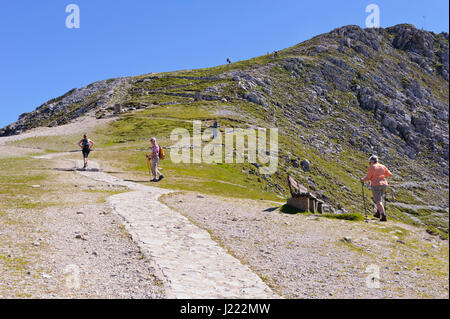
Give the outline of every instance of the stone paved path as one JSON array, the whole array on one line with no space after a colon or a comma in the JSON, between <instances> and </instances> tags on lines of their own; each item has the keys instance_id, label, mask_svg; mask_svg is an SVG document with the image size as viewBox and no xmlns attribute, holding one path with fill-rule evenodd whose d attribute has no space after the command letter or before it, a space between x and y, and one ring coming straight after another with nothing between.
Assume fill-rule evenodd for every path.
<instances>
[{"instance_id":1,"label":"stone paved path","mask_svg":"<svg viewBox=\"0 0 450 319\"><path fill-rule=\"evenodd\" d=\"M108 174L101 172L97 163L90 161L88 170L84 171L77 169L78 173L89 178L109 184L129 187L131 191L109 197L108 201L116 212L124 219L127 229L144 254L152 260L165 281L166 297L171 298L279 298L251 269L229 254L212 239L208 232L195 226L186 218L158 201L159 196L173 191L125 181ZM52 158L56 154L49 154L38 158ZM76 167L81 168L82 162L77 160Z\"/></svg>"}]
</instances>

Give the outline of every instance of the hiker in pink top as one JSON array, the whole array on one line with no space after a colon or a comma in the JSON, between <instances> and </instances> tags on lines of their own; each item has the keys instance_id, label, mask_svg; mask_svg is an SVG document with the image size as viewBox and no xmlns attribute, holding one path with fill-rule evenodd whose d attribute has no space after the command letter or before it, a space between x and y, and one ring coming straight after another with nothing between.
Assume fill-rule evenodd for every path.
<instances>
[{"instance_id":1,"label":"hiker in pink top","mask_svg":"<svg viewBox=\"0 0 450 319\"><path fill-rule=\"evenodd\" d=\"M152 181L157 182L164 178L164 176L159 172L158 167L159 162L160 158L160 148L156 141L156 137L154 137L150 139L150 141L152 145L152 153L149 157L147 154L147 158L152 161L151 168L153 177L154 177ZM159 178L157 178L158 176L159 174Z\"/></svg>"},{"instance_id":2,"label":"hiker in pink top","mask_svg":"<svg viewBox=\"0 0 450 319\"><path fill-rule=\"evenodd\" d=\"M370 182L371 187L374 201L375 201L377 208L377 212L373 217L379 218L381 217L380 221L387 221L386 217L385 210L382 203L382 195L386 192L386 188L388 184L386 178L392 176L391 172L383 165L378 162L378 156L372 155L369 160L370 164L366 177L360 179L361 182Z\"/></svg>"}]
</instances>

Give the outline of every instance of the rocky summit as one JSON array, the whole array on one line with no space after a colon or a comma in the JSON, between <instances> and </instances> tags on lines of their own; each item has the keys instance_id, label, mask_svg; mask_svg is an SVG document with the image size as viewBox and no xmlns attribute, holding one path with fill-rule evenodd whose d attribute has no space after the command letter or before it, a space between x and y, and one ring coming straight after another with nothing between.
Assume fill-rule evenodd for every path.
<instances>
[{"instance_id":1,"label":"rocky summit","mask_svg":"<svg viewBox=\"0 0 450 319\"><path fill-rule=\"evenodd\" d=\"M276 53L213 68L153 74L99 81L80 89L74 89L41 105L33 112L22 114L17 121L0 130L0 136L14 135L41 126L57 126L71 122L86 114L101 118L112 116L118 104L122 113L137 114L136 110L178 105L189 107L202 103L216 110L209 119L219 118L238 127L259 126L280 128L280 164L276 175L260 175L252 165L242 170L242 174L252 175L266 190L284 196L288 192L286 178L288 174L293 176L326 202L331 213L337 207L345 207L346 211L357 212L360 208L360 190L359 177L365 173L368 157L375 153L394 173L393 193L389 197L391 213L402 219L426 224L448 234L449 106L449 42L448 33L437 34L406 24L385 28L363 28L353 25L341 27ZM131 140L139 135L128 136L124 133L121 138Z\"/></svg>"}]
</instances>

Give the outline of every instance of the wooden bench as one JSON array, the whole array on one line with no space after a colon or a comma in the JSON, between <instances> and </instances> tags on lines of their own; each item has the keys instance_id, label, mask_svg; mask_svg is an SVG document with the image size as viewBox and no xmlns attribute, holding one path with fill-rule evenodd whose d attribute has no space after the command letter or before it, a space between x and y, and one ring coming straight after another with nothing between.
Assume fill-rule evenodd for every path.
<instances>
[{"instance_id":1,"label":"wooden bench","mask_svg":"<svg viewBox=\"0 0 450 319\"><path fill-rule=\"evenodd\" d=\"M305 212L318 213L322 214L323 210L323 206L324 202L318 198L308 191L306 187L300 184L292 177L288 175L288 181L289 187L291 194L291 198L287 199L287 204L300 210Z\"/></svg>"}]
</instances>

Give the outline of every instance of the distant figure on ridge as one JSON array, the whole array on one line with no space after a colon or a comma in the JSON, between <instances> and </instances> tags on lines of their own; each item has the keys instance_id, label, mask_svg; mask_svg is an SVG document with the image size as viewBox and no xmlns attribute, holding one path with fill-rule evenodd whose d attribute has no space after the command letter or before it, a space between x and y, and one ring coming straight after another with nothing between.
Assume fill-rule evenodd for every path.
<instances>
[{"instance_id":1,"label":"distant figure on ridge","mask_svg":"<svg viewBox=\"0 0 450 319\"><path fill-rule=\"evenodd\" d=\"M380 221L387 221L386 217L385 210L382 203L382 198L386 190L388 184L386 178L392 176L391 172L383 165L378 162L378 158L376 155L372 155L369 159L370 166L367 173L366 177L360 179L361 183L370 181L370 183L374 201L377 207L377 211L373 216L377 218L381 218Z\"/></svg>"},{"instance_id":2,"label":"distant figure on ridge","mask_svg":"<svg viewBox=\"0 0 450 319\"><path fill-rule=\"evenodd\" d=\"M232 63L230 59L228 57L227 59L227 63L230 64Z\"/></svg>"},{"instance_id":3,"label":"distant figure on ridge","mask_svg":"<svg viewBox=\"0 0 450 319\"><path fill-rule=\"evenodd\" d=\"M92 147L94 146L94 142L88 138L87 134L84 134L82 139L78 142L78 146L82 149L83 158L84 160L84 164L83 169L86 169L88 164L88 157Z\"/></svg>"}]
</instances>

